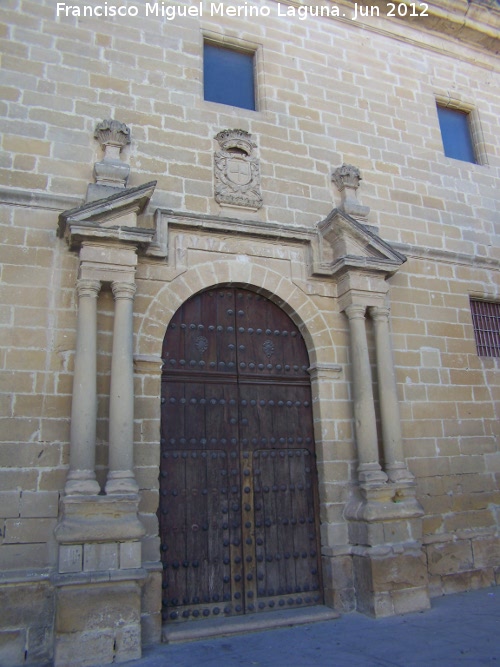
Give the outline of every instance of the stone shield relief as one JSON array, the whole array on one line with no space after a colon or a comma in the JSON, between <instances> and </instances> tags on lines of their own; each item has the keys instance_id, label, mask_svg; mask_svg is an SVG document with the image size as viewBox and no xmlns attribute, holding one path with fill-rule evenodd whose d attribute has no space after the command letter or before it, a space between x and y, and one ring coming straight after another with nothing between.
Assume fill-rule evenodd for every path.
<instances>
[{"instance_id":1,"label":"stone shield relief","mask_svg":"<svg viewBox=\"0 0 500 667\"><path fill-rule=\"evenodd\" d=\"M219 144L220 150L216 152L214 157L215 179L215 200L222 205L250 208L256 210L262 206L262 197L260 187L260 168L258 159L253 153L256 146L251 139L251 135L243 130L225 130L217 134L215 138Z\"/></svg>"}]
</instances>

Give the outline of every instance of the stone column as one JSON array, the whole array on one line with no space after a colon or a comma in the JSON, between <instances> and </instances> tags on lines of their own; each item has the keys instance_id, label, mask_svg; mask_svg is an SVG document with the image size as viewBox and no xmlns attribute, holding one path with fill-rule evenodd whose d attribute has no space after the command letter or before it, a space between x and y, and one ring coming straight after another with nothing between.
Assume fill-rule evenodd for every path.
<instances>
[{"instance_id":1,"label":"stone column","mask_svg":"<svg viewBox=\"0 0 500 667\"><path fill-rule=\"evenodd\" d=\"M133 364L133 301L136 288L133 282L112 282L112 289L115 301L115 308L113 338L111 370L109 432L109 471L105 490L107 494L126 493L137 493L138 489L133 470L133 446L134 442L133 431L134 409Z\"/></svg>"},{"instance_id":2,"label":"stone column","mask_svg":"<svg viewBox=\"0 0 500 667\"><path fill-rule=\"evenodd\" d=\"M375 333L379 395L385 465L385 469L391 482L411 482L415 479L408 469L405 461L403 452L400 417L395 374L389 328L389 309L385 307L369 307L369 313L374 323Z\"/></svg>"},{"instance_id":3,"label":"stone column","mask_svg":"<svg viewBox=\"0 0 500 667\"><path fill-rule=\"evenodd\" d=\"M353 397L356 439L359 463L358 472L360 484L369 486L373 485L377 486L387 481L387 475L382 471L379 461L375 410L373 397L371 373L366 334L365 319L366 306L358 304L351 304L345 310L350 326L351 360L353 372Z\"/></svg>"},{"instance_id":4,"label":"stone column","mask_svg":"<svg viewBox=\"0 0 500 667\"><path fill-rule=\"evenodd\" d=\"M80 279L77 284L78 301L77 334L74 375L70 438L70 466L65 487L65 495L81 494L90 495L99 494L100 488L95 475L95 455L97 410L96 367L97 311L97 298L102 284L96 280Z\"/></svg>"}]
</instances>

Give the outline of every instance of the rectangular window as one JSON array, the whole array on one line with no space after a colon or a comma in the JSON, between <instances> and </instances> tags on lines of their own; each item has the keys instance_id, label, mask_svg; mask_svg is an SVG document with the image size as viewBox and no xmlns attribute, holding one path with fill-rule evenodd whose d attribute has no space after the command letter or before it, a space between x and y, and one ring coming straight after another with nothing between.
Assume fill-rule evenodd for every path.
<instances>
[{"instance_id":1,"label":"rectangular window","mask_svg":"<svg viewBox=\"0 0 500 667\"><path fill-rule=\"evenodd\" d=\"M225 47L209 42L204 42L204 100L211 101L246 109L255 110L254 61L254 53Z\"/></svg>"},{"instance_id":2,"label":"rectangular window","mask_svg":"<svg viewBox=\"0 0 500 667\"><path fill-rule=\"evenodd\" d=\"M468 112L457 108L445 107L438 104L437 109L445 156L455 159L473 163L477 163L471 132L469 113Z\"/></svg>"},{"instance_id":3,"label":"rectangular window","mask_svg":"<svg viewBox=\"0 0 500 667\"><path fill-rule=\"evenodd\" d=\"M471 312L474 329L477 350L478 356L491 357L500 357L500 302L492 302L470 299Z\"/></svg>"}]
</instances>

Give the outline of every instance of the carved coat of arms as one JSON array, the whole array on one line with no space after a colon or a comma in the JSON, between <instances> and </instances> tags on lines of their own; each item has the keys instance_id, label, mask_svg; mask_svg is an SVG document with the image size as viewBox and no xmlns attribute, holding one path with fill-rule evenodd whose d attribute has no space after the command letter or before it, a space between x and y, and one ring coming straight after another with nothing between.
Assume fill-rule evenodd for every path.
<instances>
[{"instance_id":1,"label":"carved coat of arms","mask_svg":"<svg viewBox=\"0 0 500 667\"><path fill-rule=\"evenodd\" d=\"M215 153L215 199L219 204L257 209L262 206L262 198L260 190L260 171L258 158L252 154L256 146L251 140L251 135L245 131L237 130L225 130L218 133L216 137L221 149Z\"/></svg>"}]
</instances>

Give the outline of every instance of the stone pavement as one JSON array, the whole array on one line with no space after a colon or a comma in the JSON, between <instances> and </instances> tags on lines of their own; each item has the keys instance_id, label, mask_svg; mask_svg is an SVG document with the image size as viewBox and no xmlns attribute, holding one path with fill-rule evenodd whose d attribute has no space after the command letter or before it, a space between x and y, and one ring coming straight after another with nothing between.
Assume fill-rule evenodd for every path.
<instances>
[{"instance_id":1,"label":"stone pavement","mask_svg":"<svg viewBox=\"0 0 500 667\"><path fill-rule=\"evenodd\" d=\"M443 667L500 665L500 587L494 587L432 599L432 607L429 611L382 619L373 619L357 613L347 614L335 620L228 637L221 637L181 644L164 644L145 651L142 659L124 664L128 667L383 667Z\"/></svg>"}]
</instances>

